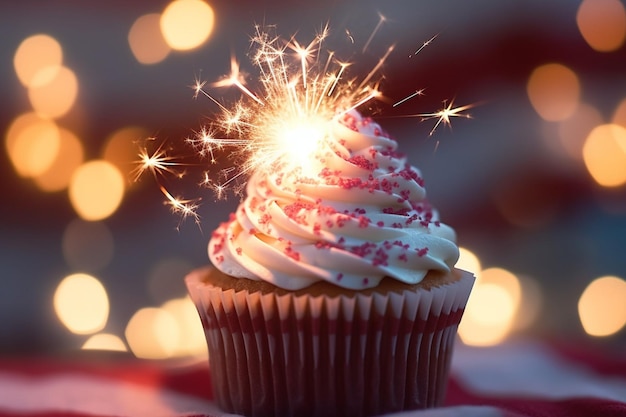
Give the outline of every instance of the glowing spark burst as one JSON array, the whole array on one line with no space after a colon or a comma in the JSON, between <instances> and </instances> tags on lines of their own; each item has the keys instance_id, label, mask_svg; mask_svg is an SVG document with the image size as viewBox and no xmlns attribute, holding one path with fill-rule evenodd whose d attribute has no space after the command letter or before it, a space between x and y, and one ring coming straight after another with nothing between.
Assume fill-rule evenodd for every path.
<instances>
[{"instance_id":1,"label":"glowing spark burst","mask_svg":"<svg viewBox=\"0 0 626 417\"><path fill-rule=\"evenodd\" d=\"M330 32L327 24L321 28L311 42L302 44L294 38L287 40L275 35L272 28L266 29L256 26L251 41L251 60L258 73L257 84L250 88L236 58L231 58L229 74L212 84L197 78L192 86L195 98L201 95L212 101L218 108L218 114L206 125L185 141L196 150L195 155L212 165L217 164L220 153L227 152L232 166L222 168L217 176L205 171L199 185L212 190L217 199L225 198L228 190L241 195L248 174L258 170L275 170L281 167L306 169L322 146L327 146L332 139L328 133L329 124L349 111L360 107L382 96L379 85L382 78L381 69L394 49L394 45L389 46L370 71L360 80L346 77L347 70L351 64L338 59L334 52L325 50L323 44ZM151 153L144 149L139 153L137 178L145 171L151 171L172 210L184 218L191 217L198 223L197 211L199 199L190 200L173 196L159 179L166 174L180 177L184 172L179 171L180 165L161 146ZM449 125L451 117L470 117L463 113L472 106L453 107L452 102L438 112L412 115L406 117L438 118L430 134L441 124ZM232 105L225 106L206 90L207 85L213 88L236 87L243 96ZM387 18L379 14L379 21L363 47L364 53ZM423 94L423 90L416 90L411 94L395 103L393 108ZM435 35L416 50L415 55L433 41ZM345 33L354 45L352 34L346 29Z\"/></svg>"},{"instance_id":2,"label":"glowing spark burst","mask_svg":"<svg viewBox=\"0 0 626 417\"><path fill-rule=\"evenodd\" d=\"M184 171L177 169L183 164L176 162L174 157L169 156L164 148L164 144L160 144L151 154L146 147L140 149L138 154L139 158L138 165L134 171L136 181L146 171L150 171L159 185L159 189L165 197L173 212L181 215L181 221L189 217L194 218L196 224L200 225L200 218L196 211L198 207L199 199L190 200L177 198L171 195L169 191L163 185L159 183L159 176L166 174L170 174L181 179L184 175ZM155 138L148 138L152 142Z\"/></svg>"},{"instance_id":3,"label":"glowing spark burst","mask_svg":"<svg viewBox=\"0 0 626 417\"><path fill-rule=\"evenodd\" d=\"M192 217L197 225L200 226L200 218L197 212L198 205L199 199L188 200L174 197L169 192L163 185L159 186L161 192L164 194L167 200L167 204L171 207L173 213L180 214L181 216L181 221L189 217Z\"/></svg>"},{"instance_id":4,"label":"glowing spark burst","mask_svg":"<svg viewBox=\"0 0 626 417\"><path fill-rule=\"evenodd\" d=\"M166 152L163 148L165 144L161 144L154 152L150 153L148 151L145 147L141 149L138 154L139 159L138 164L134 171L135 173L135 180L138 180L144 171L149 171L156 177L164 173L168 173L180 177L184 175L175 168L181 164L175 162L175 158L168 156ZM155 138L148 138L149 141L153 141Z\"/></svg>"},{"instance_id":5,"label":"glowing spark burst","mask_svg":"<svg viewBox=\"0 0 626 417\"><path fill-rule=\"evenodd\" d=\"M437 121L432 129L429 134L431 137L440 124L444 123L442 124L449 126L451 125L451 118L454 117L470 118L472 117L468 114L461 113L475 106L473 104L456 107L453 107L453 101L449 101L451 102L446 105L444 104L444 108L438 111L433 113L429 113L419 114L413 115L413 117L421 117L422 120L437 119Z\"/></svg>"}]
</instances>

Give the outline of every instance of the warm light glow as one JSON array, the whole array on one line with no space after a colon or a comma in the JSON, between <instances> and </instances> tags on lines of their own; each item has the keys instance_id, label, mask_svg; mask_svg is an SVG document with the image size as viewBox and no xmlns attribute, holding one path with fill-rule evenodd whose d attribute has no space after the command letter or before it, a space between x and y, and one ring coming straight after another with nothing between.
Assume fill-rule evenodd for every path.
<instances>
[{"instance_id":1,"label":"warm light glow","mask_svg":"<svg viewBox=\"0 0 626 417\"><path fill-rule=\"evenodd\" d=\"M83 345L80 349L87 350L94 350L115 351L119 351L123 352L128 351L124 343L121 338L115 335L106 333L99 333L91 336Z\"/></svg>"},{"instance_id":2,"label":"warm light glow","mask_svg":"<svg viewBox=\"0 0 626 417\"><path fill-rule=\"evenodd\" d=\"M291 119L285 120L272 129L275 136L276 143L276 147L284 154L284 158L290 161L293 165L302 167L304 173L314 175L318 173L311 170L311 156L320 145L321 140L325 137L326 133L324 121L313 118L308 119L304 117L300 119Z\"/></svg>"},{"instance_id":3,"label":"warm light glow","mask_svg":"<svg viewBox=\"0 0 626 417\"><path fill-rule=\"evenodd\" d=\"M592 336L609 336L616 333L626 325L626 281L616 276L605 276L596 279L589 284L580 297L578 304L578 311L581 322L585 332Z\"/></svg>"},{"instance_id":4,"label":"warm light glow","mask_svg":"<svg viewBox=\"0 0 626 417\"><path fill-rule=\"evenodd\" d=\"M5 143L9 157L15 169L20 176L27 177L35 177L41 175L49 169L53 164L58 154L60 146L60 131L56 124L52 121L41 118L33 113L27 113L15 118L7 131L6 139Z\"/></svg>"},{"instance_id":5,"label":"warm light glow","mask_svg":"<svg viewBox=\"0 0 626 417\"><path fill-rule=\"evenodd\" d=\"M558 134L560 141L561 148L564 150L568 157L574 160L582 161L582 148L589 133L597 126L603 123L603 119L601 114L596 108L582 102L570 117L561 121L558 128Z\"/></svg>"},{"instance_id":6,"label":"warm light glow","mask_svg":"<svg viewBox=\"0 0 626 417\"><path fill-rule=\"evenodd\" d=\"M93 271L99 270L109 264L114 255L114 240L113 235L104 222L90 222L79 219L75 219L68 224L64 231L62 239L62 249L65 260L70 267L76 270Z\"/></svg>"},{"instance_id":7,"label":"warm light glow","mask_svg":"<svg viewBox=\"0 0 626 417\"><path fill-rule=\"evenodd\" d=\"M78 334L89 334L94 333L103 329L108 319L109 311L109 302L106 290L99 280L92 276L81 273L66 276L61 282L57 288L54 295L54 309L60 321L72 332Z\"/></svg>"},{"instance_id":8,"label":"warm light glow","mask_svg":"<svg viewBox=\"0 0 626 417\"><path fill-rule=\"evenodd\" d=\"M34 178L35 183L42 191L51 192L61 191L68 187L72 175L75 169L83 163L84 153L82 144L79 138L72 132L63 128L59 128L59 148L56 157L48 169Z\"/></svg>"},{"instance_id":9,"label":"warm light glow","mask_svg":"<svg viewBox=\"0 0 626 417\"><path fill-rule=\"evenodd\" d=\"M23 40L18 47L15 53L13 62L16 73L21 83L27 87L31 86L34 77L38 72L39 83L46 83L43 75L51 77L48 82L55 76L54 71L50 71L43 74L39 73L43 68L50 68L57 69L61 66L63 59L63 54L61 46L53 37L43 34L38 34L29 37Z\"/></svg>"},{"instance_id":10,"label":"warm light glow","mask_svg":"<svg viewBox=\"0 0 626 417\"><path fill-rule=\"evenodd\" d=\"M531 103L537 113L544 119L548 121L557 121L565 119L571 116L579 105L580 87L578 77L572 70L565 66L555 63L550 63L538 67L532 72L527 85L527 92Z\"/></svg>"},{"instance_id":11,"label":"warm light glow","mask_svg":"<svg viewBox=\"0 0 626 417\"><path fill-rule=\"evenodd\" d=\"M468 249L459 246L459 259L454 267L473 273L476 279L476 283L478 282L481 270L481 264L479 258L473 252Z\"/></svg>"},{"instance_id":12,"label":"warm light glow","mask_svg":"<svg viewBox=\"0 0 626 417\"><path fill-rule=\"evenodd\" d=\"M141 16L135 20L128 34L128 40L131 50L137 61L143 64L154 64L160 62L165 59L171 50L165 41L161 32L160 23L161 15L157 13L152 13Z\"/></svg>"},{"instance_id":13,"label":"warm light glow","mask_svg":"<svg viewBox=\"0 0 626 417\"><path fill-rule=\"evenodd\" d=\"M514 322L522 300L522 290L519 279L513 274L505 269L493 267L480 272L481 279L475 283L459 328L459 335L465 344L479 346L485 346L497 344L504 340L513 328Z\"/></svg>"},{"instance_id":14,"label":"warm light glow","mask_svg":"<svg viewBox=\"0 0 626 417\"><path fill-rule=\"evenodd\" d=\"M606 187L615 187L620 186L626 183L626 128L615 124L605 124L595 127L587 138L583 148L583 158L586 166L593 179L600 185Z\"/></svg>"},{"instance_id":15,"label":"warm light glow","mask_svg":"<svg viewBox=\"0 0 626 417\"><path fill-rule=\"evenodd\" d=\"M69 190L69 195L72 205L81 218L92 221L105 219L114 213L120 205L123 197L125 184L123 176L116 167L107 161L99 160L94 160L86 163L76 169L71 179Z\"/></svg>"},{"instance_id":16,"label":"warm light glow","mask_svg":"<svg viewBox=\"0 0 626 417\"><path fill-rule=\"evenodd\" d=\"M168 312L160 308L142 308L133 315L126 327L125 336L130 349L136 357L150 359L163 359L171 357L175 352L179 344L179 337L180 331L176 319Z\"/></svg>"},{"instance_id":17,"label":"warm light glow","mask_svg":"<svg viewBox=\"0 0 626 417\"><path fill-rule=\"evenodd\" d=\"M173 49L178 50L189 50L198 47L206 41L212 32L214 23L214 12L210 5L201 0L173 0L166 8L163 12L160 21L160 28L166 43Z\"/></svg>"},{"instance_id":18,"label":"warm light glow","mask_svg":"<svg viewBox=\"0 0 626 417\"><path fill-rule=\"evenodd\" d=\"M510 293L502 287L493 283L485 283L474 287L472 291L471 295L458 331L460 337L464 344L479 346L487 346L499 343L505 339L512 326L515 312L514 307L514 300Z\"/></svg>"},{"instance_id":19,"label":"warm light glow","mask_svg":"<svg viewBox=\"0 0 626 417\"><path fill-rule=\"evenodd\" d=\"M481 274L482 279L482 283L492 283L497 285L506 290L510 296L513 303L514 312L515 310L516 312L521 302L522 294L522 290L520 282L516 275L505 269L496 267L492 267L483 270Z\"/></svg>"},{"instance_id":20,"label":"warm light glow","mask_svg":"<svg viewBox=\"0 0 626 417\"><path fill-rule=\"evenodd\" d=\"M47 118L57 118L66 114L74 104L78 93L78 81L73 71L66 67L46 67L35 74L32 85L28 90L28 96L31 104L35 112ZM50 81L42 83L38 80L49 80Z\"/></svg>"},{"instance_id":21,"label":"warm light glow","mask_svg":"<svg viewBox=\"0 0 626 417\"><path fill-rule=\"evenodd\" d=\"M576 18L579 31L587 43L595 50L601 52L610 52L619 49L623 44L626 37L626 11L623 4L618 0L583 0L579 6Z\"/></svg>"},{"instance_id":22,"label":"warm light glow","mask_svg":"<svg viewBox=\"0 0 626 417\"><path fill-rule=\"evenodd\" d=\"M195 306L189 297L184 297L171 300L163 304L162 308L173 316L177 322L180 332L179 342L173 354L175 356L207 356L207 346L204 331L197 310Z\"/></svg>"}]
</instances>

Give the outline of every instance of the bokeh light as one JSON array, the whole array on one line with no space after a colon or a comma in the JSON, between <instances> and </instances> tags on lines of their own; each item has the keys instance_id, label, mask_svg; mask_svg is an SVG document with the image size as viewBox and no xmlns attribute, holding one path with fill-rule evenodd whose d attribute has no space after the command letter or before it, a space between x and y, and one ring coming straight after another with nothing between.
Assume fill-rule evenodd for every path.
<instances>
[{"instance_id":1,"label":"bokeh light","mask_svg":"<svg viewBox=\"0 0 626 417\"><path fill-rule=\"evenodd\" d=\"M66 67L63 66L59 67L45 67L36 74L28 91L28 96L34 111L44 117L51 118L58 118L64 115L71 109L75 102L78 92L78 81L73 71ZM39 80L44 81L48 82L39 82Z\"/></svg>"},{"instance_id":2,"label":"bokeh light","mask_svg":"<svg viewBox=\"0 0 626 417\"><path fill-rule=\"evenodd\" d=\"M623 44L626 37L626 11L623 4L618 0L583 0L580 4L577 12L576 21L581 34L590 47L599 52L610 52L619 49Z\"/></svg>"},{"instance_id":3,"label":"bokeh light","mask_svg":"<svg viewBox=\"0 0 626 417\"><path fill-rule=\"evenodd\" d=\"M616 124L603 124L593 129L586 139L583 149L583 158L588 171L595 181L600 185L606 187L615 187L620 186L626 183L626 128Z\"/></svg>"},{"instance_id":4,"label":"bokeh light","mask_svg":"<svg viewBox=\"0 0 626 417\"><path fill-rule=\"evenodd\" d=\"M482 270L482 283L493 283L498 285L504 289L511 297L515 306L519 306L522 298L522 288L518 277L511 272L505 269L497 267L493 267Z\"/></svg>"},{"instance_id":5,"label":"bokeh light","mask_svg":"<svg viewBox=\"0 0 626 417\"><path fill-rule=\"evenodd\" d=\"M114 239L112 234L108 227L102 222L90 222L79 219L75 219L67 225L64 231L62 239L62 246L63 254L67 264L75 270L92 271L96 271L107 265L113 257L114 251Z\"/></svg>"},{"instance_id":6,"label":"bokeh light","mask_svg":"<svg viewBox=\"0 0 626 417\"><path fill-rule=\"evenodd\" d=\"M69 196L73 207L82 219L93 221L100 220L108 217L116 211L122 200L125 188L125 182L123 176L117 168L109 162L102 160L96 160L85 163L76 169L71 179L69 190Z\"/></svg>"},{"instance_id":7,"label":"bokeh light","mask_svg":"<svg viewBox=\"0 0 626 417\"><path fill-rule=\"evenodd\" d=\"M53 302L55 311L60 321L72 332L78 334L89 334L97 332L104 328L108 319L109 311L109 302L107 293L104 287L96 277L82 273L78 273L67 276L63 279L58 286L54 294Z\"/></svg>"},{"instance_id":8,"label":"bokeh light","mask_svg":"<svg viewBox=\"0 0 626 417\"><path fill-rule=\"evenodd\" d=\"M22 84L27 87L31 86L33 79L38 73L39 83L44 82L43 75L51 76L50 81L54 76L54 68L58 69L61 65L63 60L63 53L62 48L58 41L49 35L43 34L35 34L23 40L18 47L15 53L13 63L16 74ZM40 71L45 68L52 68L53 70L41 75Z\"/></svg>"},{"instance_id":9,"label":"bokeh light","mask_svg":"<svg viewBox=\"0 0 626 417\"><path fill-rule=\"evenodd\" d=\"M135 20L128 34L128 40L131 51L138 62L148 65L157 63L163 61L168 55L171 49L165 41L161 32L160 23L161 15L157 13L152 13L141 16Z\"/></svg>"},{"instance_id":10,"label":"bokeh light","mask_svg":"<svg viewBox=\"0 0 626 417\"><path fill-rule=\"evenodd\" d=\"M592 281L586 288L579 299L578 306L578 312L582 326L589 335L598 337L607 336L614 334L623 328L626 324L626 281L616 276L603 276Z\"/></svg>"},{"instance_id":11,"label":"bokeh light","mask_svg":"<svg viewBox=\"0 0 626 417\"><path fill-rule=\"evenodd\" d=\"M87 350L119 351L124 352L128 350L121 338L116 335L108 333L100 333L90 336L85 342L80 349Z\"/></svg>"},{"instance_id":12,"label":"bokeh light","mask_svg":"<svg viewBox=\"0 0 626 417\"><path fill-rule=\"evenodd\" d=\"M208 353L204 331L196 307L188 296L174 299L165 302L161 307L176 319L179 329L179 341L173 353L174 356L206 356Z\"/></svg>"},{"instance_id":13,"label":"bokeh light","mask_svg":"<svg viewBox=\"0 0 626 417\"><path fill-rule=\"evenodd\" d=\"M5 142L8 155L17 173L24 177L35 177L41 175L51 167L57 157L60 146L60 132L58 126L53 121L44 119L33 113L25 113L14 119L7 131Z\"/></svg>"},{"instance_id":14,"label":"bokeh light","mask_svg":"<svg viewBox=\"0 0 626 417\"><path fill-rule=\"evenodd\" d=\"M557 63L550 63L538 67L532 72L527 84L527 93L531 103L536 112L546 121L559 121L570 117L574 112L579 104L580 88L578 77L572 70L565 66Z\"/></svg>"},{"instance_id":15,"label":"bokeh light","mask_svg":"<svg viewBox=\"0 0 626 417\"><path fill-rule=\"evenodd\" d=\"M161 31L166 42L172 49L179 50L189 50L197 47L204 43L209 37L213 29L214 21L214 12L210 5L203 1L199 0L174 0L166 7L161 16L160 23Z\"/></svg>"},{"instance_id":16,"label":"bokeh light","mask_svg":"<svg viewBox=\"0 0 626 417\"><path fill-rule=\"evenodd\" d=\"M39 189L46 192L54 192L63 190L67 188L74 170L78 168L84 161L84 152L82 143L78 137L72 132L64 128L59 127L59 148L56 157L50 166L43 172L35 177L34 180Z\"/></svg>"},{"instance_id":17,"label":"bokeh light","mask_svg":"<svg viewBox=\"0 0 626 417\"><path fill-rule=\"evenodd\" d=\"M481 264L479 258L472 251L468 249L463 247L459 247L459 258L455 266L457 268L470 272L474 274L477 282L479 280L481 269Z\"/></svg>"},{"instance_id":18,"label":"bokeh light","mask_svg":"<svg viewBox=\"0 0 626 417\"><path fill-rule=\"evenodd\" d=\"M463 343L475 346L488 346L500 343L509 335L515 324L515 319L520 307L522 296L522 288L518 278L511 272L501 268L492 267L481 271L480 280L475 283L463 316L458 332Z\"/></svg>"},{"instance_id":19,"label":"bokeh light","mask_svg":"<svg viewBox=\"0 0 626 417\"><path fill-rule=\"evenodd\" d=\"M486 283L474 287L470 296L470 300L464 314L463 319L459 328L459 335L464 344L476 346L487 346L496 344L502 342L509 332L512 326L515 311L512 296L502 287L492 283Z\"/></svg>"},{"instance_id":20,"label":"bokeh light","mask_svg":"<svg viewBox=\"0 0 626 417\"><path fill-rule=\"evenodd\" d=\"M175 318L168 312L161 308L146 307L139 310L134 314L126 326L125 333L126 340L133 354L138 358L153 359L165 359L173 356L179 344L179 327Z\"/></svg>"}]
</instances>

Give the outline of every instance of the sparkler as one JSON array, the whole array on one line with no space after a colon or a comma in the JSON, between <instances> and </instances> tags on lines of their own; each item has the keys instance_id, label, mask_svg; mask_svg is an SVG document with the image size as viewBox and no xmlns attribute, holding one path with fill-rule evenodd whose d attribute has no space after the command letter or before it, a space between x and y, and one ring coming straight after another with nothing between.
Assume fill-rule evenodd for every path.
<instances>
[{"instance_id":1,"label":"sparkler","mask_svg":"<svg viewBox=\"0 0 626 417\"><path fill-rule=\"evenodd\" d=\"M180 171L176 168L182 165L174 160L176 159L168 155L164 148L164 144L160 144L151 154L145 147L140 150L138 154L139 158L139 166L134 170L136 181L146 171L150 171L159 185L159 188L166 198L166 202L171 208L173 212L181 215L181 221L188 217L193 217L195 221L200 227L200 219L196 211L198 207L199 198L191 200L174 197L163 185L159 183L159 177L167 173L174 175L179 178L184 177L184 171ZM153 141L154 137L147 140Z\"/></svg>"},{"instance_id":2,"label":"sparkler","mask_svg":"<svg viewBox=\"0 0 626 417\"><path fill-rule=\"evenodd\" d=\"M413 115L413 117L421 117L422 120L437 119L436 123L428 135L431 137L439 125L443 123L444 125L451 126L450 118L455 117L471 118L471 116L462 112L466 111L474 106L473 104L456 107L453 107L453 100L446 105L444 100L444 108L438 111L433 113L429 113L419 114Z\"/></svg>"},{"instance_id":3,"label":"sparkler","mask_svg":"<svg viewBox=\"0 0 626 417\"><path fill-rule=\"evenodd\" d=\"M332 51L324 51L323 43L329 32L326 25L306 47L294 39L285 40L257 26L251 39L253 54L251 58L259 73L260 92L255 92L249 87L236 59L231 57L230 74L210 85L214 88L235 87L242 93L242 98L228 108L205 90L207 82L197 79L194 86L194 97L202 95L211 100L219 109L219 116L186 141L197 151L197 155L213 164L217 163L216 153L226 148L233 148L230 156L241 159L236 169L232 167L221 171L223 180L215 179L206 170L200 185L212 189L218 199L226 196L226 190L233 190L235 194L240 194L244 184L243 178L252 171L276 169L278 165L304 166L324 141L330 140L327 130L328 124L353 109L360 107L382 95L379 89L381 68L395 47L390 46L376 64L360 82L346 77L346 70L350 64L339 60ZM160 147L151 154L144 150L140 154L137 176L149 170L157 180L165 173L178 175L177 163ZM451 102L439 112L416 115L424 120L436 117L437 121L431 132L431 136L441 123L449 125L451 117L470 117L462 113L472 106L453 107ZM199 220L196 210L198 200L184 200L176 198L160 183L160 189L175 212ZM364 52L386 19L381 14L378 24L363 47ZM417 90L397 103L394 107L422 94L423 90ZM435 35L415 51L416 55L434 40ZM347 36L354 42L351 33L346 30Z\"/></svg>"}]
</instances>

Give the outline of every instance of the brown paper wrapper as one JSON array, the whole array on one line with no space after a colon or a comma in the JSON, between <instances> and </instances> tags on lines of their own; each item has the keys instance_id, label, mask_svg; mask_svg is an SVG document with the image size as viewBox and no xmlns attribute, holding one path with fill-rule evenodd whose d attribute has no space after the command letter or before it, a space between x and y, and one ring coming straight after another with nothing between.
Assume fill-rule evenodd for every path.
<instances>
[{"instance_id":1,"label":"brown paper wrapper","mask_svg":"<svg viewBox=\"0 0 626 417\"><path fill-rule=\"evenodd\" d=\"M353 292L349 295L311 295L304 293L250 291L246 289L229 289L207 283L213 268L195 270L186 277L186 284L201 317L207 339L213 394L219 406L229 412L252 416L368 416L404 410L434 407L442 404L456 332L474 280L473 274L458 270L460 278L435 287L382 294Z\"/></svg>"}]
</instances>

